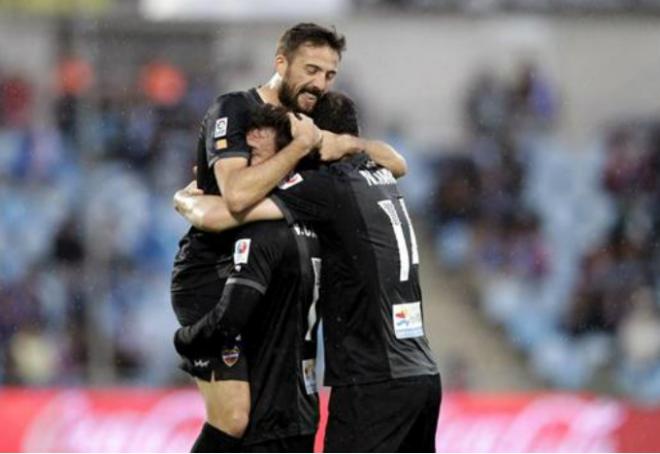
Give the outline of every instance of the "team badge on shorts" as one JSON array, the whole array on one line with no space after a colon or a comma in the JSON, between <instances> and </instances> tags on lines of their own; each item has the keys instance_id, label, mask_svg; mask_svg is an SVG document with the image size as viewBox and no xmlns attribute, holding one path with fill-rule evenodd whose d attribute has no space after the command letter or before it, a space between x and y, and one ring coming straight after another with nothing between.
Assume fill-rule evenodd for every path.
<instances>
[{"instance_id":1,"label":"team badge on shorts","mask_svg":"<svg viewBox=\"0 0 660 454\"><path fill-rule=\"evenodd\" d=\"M228 119L227 117L223 117L216 120L214 131L214 138L218 138L221 137L226 136L227 131Z\"/></svg>"},{"instance_id":2,"label":"team badge on shorts","mask_svg":"<svg viewBox=\"0 0 660 454\"><path fill-rule=\"evenodd\" d=\"M230 349L224 349L222 352L222 359L225 365L229 367L233 367L238 361L240 356L240 349L236 346Z\"/></svg>"}]
</instances>

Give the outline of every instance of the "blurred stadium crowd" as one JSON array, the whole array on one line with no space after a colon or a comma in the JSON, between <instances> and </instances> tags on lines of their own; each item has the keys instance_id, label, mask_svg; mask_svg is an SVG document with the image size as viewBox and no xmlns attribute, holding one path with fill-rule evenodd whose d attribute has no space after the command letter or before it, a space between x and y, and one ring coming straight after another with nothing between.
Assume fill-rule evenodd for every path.
<instances>
[{"instance_id":1,"label":"blurred stadium crowd","mask_svg":"<svg viewBox=\"0 0 660 454\"><path fill-rule=\"evenodd\" d=\"M553 130L561 114L561 92L534 62L525 62L511 82L486 71L476 75L465 97L464 110L468 136L457 149L419 153L404 131L392 131L391 143L406 143L411 174L403 183L419 221L431 227L437 261L445 271L466 281L474 303L525 357L531 369L550 387L620 392L647 402L660 400L660 290L657 286L660 226L660 127L654 119L644 122L621 121L608 127L589 150L566 150ZM170 339L175 327L169 308L169 274L177 242L186 225L171 209L171 193L190 179L198 123L218 87L162 60L154 60L137 71L134 86L125 91L89 89L90 67L82 59L63 57L53 75L54 94L48 126L34 121L32 113L37 100L27 77L0 69L0 309L0 384L63 385L90 383L170 384L180 379Z\"/></svg>"},{"instance_id":2,"label":"blurred stadium crowd","mask_svg":"<svg viewBox=\"0 0 660 454\"><path fill-rule=\"evenodd\" d=\"M89 70L83 61L64 59L54 77L58 93L52 105L53 128L36 127L30 120L35 101L31 86L19 76L2 74L0 125L0 197L2 208L0 219L0 292L2 348L0 374L3 383L24 384L66 384L87 383L95 373L105 382L139 380L150 383L168 383L175 369L171 346L149 339L170 337L175 323L163 308L169 297L169 274L176 245L184 226L171 209L171 192L191 178L194 155L192 151L199 122L213 93L207 85L189 83L177 69L157 61L143 68L134 88L123 94L102 93L96 109L90 112L85 104L92 93L86 90L85 75ZM177 86L181 96L160 96L163 92L171 94Z\"/></svg>"},{"instance_id":3,"label":"blurred stadium crowd","mask_svg":"<svg viewBox=\"0 0 660 454\"><path fill-rule=\"evenodd\" d=\"M660 400L660 304L656 277L658 273L660 222L660 123L623 121L606 129L590 150L568 150L559 143L553 128L560 114L560 93L533 62L522 62L513 81L503 81L488 72L476 75L465 100L465 116L469 136L457 151L441 154L432 166L420 165L419 170L432 168L422 180L437 185L416 188L413 193L421 195L433 191L434 196L424 215L433 225L436 256L442 267L466 280L468 294L492 323L501 328L513 346L523 352L535 374L550 386L571 389L589 389L627 394L647 403Z\"/></svg>"}]
</instances>

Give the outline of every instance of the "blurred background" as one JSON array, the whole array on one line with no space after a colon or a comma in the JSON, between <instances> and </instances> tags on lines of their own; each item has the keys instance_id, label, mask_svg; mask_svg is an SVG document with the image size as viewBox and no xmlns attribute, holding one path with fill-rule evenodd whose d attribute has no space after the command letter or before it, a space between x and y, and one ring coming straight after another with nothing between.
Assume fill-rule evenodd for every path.
<instances>
[{"instance_id":1,"label":"blurred background","mask_svg":"<svg viewBox=\"0 0 660 454\"><path fill-rule=\"evenodd\" d=\"M196 136L202 115L217 94L256 86L270 78L276 40L286 28L303 19L334 26L348 39L336 87L356 98L365 136L387 140L408 158L409 174L401 182L420 237L426 328L439 361L446 391L457 393L572 393L613 399L646 411L660 411L660 73L660 0L281 0L5 0L0 3L0 383L13 389L135 386L154 388L190 384L178 368L171 340L177 325L169 301L169 277L177 243L187 227L170 206L173 192L191 179Z\"/></svg>"}]
</instances>

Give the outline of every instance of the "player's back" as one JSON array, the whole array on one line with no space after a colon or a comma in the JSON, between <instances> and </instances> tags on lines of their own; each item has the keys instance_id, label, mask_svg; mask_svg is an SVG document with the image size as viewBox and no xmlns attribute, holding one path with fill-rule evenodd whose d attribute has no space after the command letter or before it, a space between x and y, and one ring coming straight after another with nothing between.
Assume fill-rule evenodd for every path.
<instances>
[{"instance_id":1,"label":"player's back","mask_svg":"<svg viewBox=\"0 0 660 454\"><path fill-rule=\"evenodd\" d=\"M373 382L411 376L437 374L437 369L423 331L420 289L418 275L418 258L416 241L403 198L391 173L360 154L348 160L301 173L294 177L271 196L289 220L314 221L321 241L324 266L320 312L324 324L326 364L325 383L332 386Z\"/></svg>"},{"instance_id":2,"label":"player's back","mask_svg":"<svg viewBox=\"0 0 660 454\"><path fill-rule=\"evenodd\" d=\"M338 244L327 250L327 265L330 271L336 270L337 274L329 273L322 283L327 300L323 299L322 314L329 339L334 338L338 341L330 346L330 351L336 354L336 361L330 361L326 377L329 383L345 383L348 379L357 382L438 373L424 332L422 314L422 299L418 273L419 261L416 238L404 200L390 171L374 163L363 154L347 161L334 164L330 169L337 181L335 193L338 210L333 224Z\"/></svg>"}]
</instances>

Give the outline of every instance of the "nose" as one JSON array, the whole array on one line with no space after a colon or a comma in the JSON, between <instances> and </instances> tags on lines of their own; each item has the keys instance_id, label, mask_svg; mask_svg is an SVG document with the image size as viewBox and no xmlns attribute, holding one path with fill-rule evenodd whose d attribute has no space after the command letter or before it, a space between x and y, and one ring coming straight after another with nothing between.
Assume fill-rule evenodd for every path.
<instances>
[{"instance_id":1,"label":"nose","mask_svg":"<svg viewBox=\"0 0 660 454\"><path fill-rule=\"evenodd\" d=\"M321 72L320 72L316 74L315 75L313 81L313 86L322 92L325 93L326 90L328 86L328 82L325 75Z\"/></svg>"}]
</instances>

